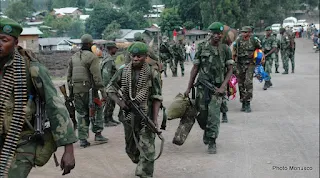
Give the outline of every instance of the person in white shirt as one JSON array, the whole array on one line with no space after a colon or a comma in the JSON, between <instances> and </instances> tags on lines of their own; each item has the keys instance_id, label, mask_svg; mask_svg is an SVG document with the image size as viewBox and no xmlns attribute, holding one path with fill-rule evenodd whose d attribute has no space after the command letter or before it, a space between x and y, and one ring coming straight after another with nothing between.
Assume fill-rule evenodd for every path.
<instances>
[{"instance_id":1,"label":"person in white shirt","mask_svg":"<svg viewBox=\"0 0 320 178\"><path fill-rule=\"evenodd\" d=\"M185 45L185 50L186 52L185 57L185 61L188 61L189 57L191 61L192 58L190 54L191 50L191 47L189 43Z\"/></svg>"}]
</instances>

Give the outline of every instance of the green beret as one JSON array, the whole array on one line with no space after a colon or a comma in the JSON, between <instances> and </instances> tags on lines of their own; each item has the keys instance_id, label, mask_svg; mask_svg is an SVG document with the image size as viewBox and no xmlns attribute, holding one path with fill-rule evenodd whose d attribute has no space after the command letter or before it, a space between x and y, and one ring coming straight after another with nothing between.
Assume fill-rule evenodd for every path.
<instances>
[{"instance_id":1,"label":"green beret","mask_svg":"<svg viewBox=\"0 0 320 178\"><path fill-rule=\"evenodd\" d=\"M23 29L22 26L13 20L8 18L2 18L1 16L0 21L0 33L3 34L9 35L14 37L17 38L19 37Z\"/></svg>"},{"instance_id":2,"label":"green beret","mask_svg":"<svg viewBox=\"0 0 320 178\"><path fill-rule=\"evenodd\" d=\"M272 30L270 26L269 26L265 28L265 31L271 31Z\"/></svg>"},{"instance_id":3,"label":"green beret","mask_svg":"<svg viewBox=\"0 0 320 178\"><path fill-rule=\"evenodd\" d=\"M137 31L134 35L134 41L142 41L143 40L142 35L142 33L138 32Z\"/></svg>"},{"instance_id":4,"label":"green beret","mask_svg":"<svg viewBox=\"0 0 320 178\"><path fill-rule=\"evenodd\" d=\"M251 32L251 30L252 30L250 26L244 26L243 28L242 26L241 32Z\"/></svg>"},{"instance_id":5,"label":"green beret","mask_svg":"<svg viewBox=\"0 0 320 178\"><path fill-rule=\"evenodd\" d=\"M145 43L141 42L136 42L132 44L128 49L128 51L132 54L147 54L148 50L148 46Z\"/></svg>"},{"instance_id":6,"label":"green beret","mask_svg":"<svg viewBox=\"0 0 320 178\"><path fill-rule=\"evenodd\" d=\"M84 43L92 43L93 41L93 40L92 36L88 34L84 34L81 38L81 42Z\"/></svg>"},{"instance_id":7,"label":"green beret","mask_svg":"<svg viewBox=\"0 0 320 178\"><path fill-rule=\"evenodd\" d=\"M114 42L108 42L107 44L106 42L106 47L116 47L117 49L116 43Z\"/></svg>"},{"instance_id":8,"label":"green beret","mask_svg":"<svg viewBox=\"0 0 320 178\"><path fill-rule=\"evenodd\" d=\"M211 24L208 28L210 31L217 32L222 32L224 29L224 25L222 23L218 22L215 22Z\"/></svg>"}]
</instances>

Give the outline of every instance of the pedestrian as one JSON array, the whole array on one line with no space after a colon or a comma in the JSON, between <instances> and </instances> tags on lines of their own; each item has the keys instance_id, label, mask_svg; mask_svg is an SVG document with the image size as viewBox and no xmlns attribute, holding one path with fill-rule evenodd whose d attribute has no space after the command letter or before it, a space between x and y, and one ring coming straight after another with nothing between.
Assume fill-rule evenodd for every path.
<instances>
[{"instance_id":1,"label":"pedestrian","mask_svg":"<svg viewBox=\"0 0 320 178\"><path fill-rule=\"evenodd\" d=\"M184 75L184 59L185 61L184 54L183 37L181 36L178 37L178 42L176 42L171 46L173 47L171 47L174 54L174 64L175 70L174 70L175 72L173 76L173 77L177 77L177 68L179 63L180 65L182 78Z\"/></svg>"},{"instance_id":2,"label":"pedestrian","mask_svg":"<svg viewBox=\"0 0 320 178\"><path fill-rule=\"evenodd\" d=\"M256 37L252 35L251 36L252 29L248 26L244 26L241 31L241 37L237 40L235 42L233 47L236 52L234 58L236 60L237 64L237 76L240 95L240 101L242 105L241 111L244 111L248 113L251 112L251 108L250 103L252 101L253 93L253 76L254 72L255 64L253 60L253 54L256 49L260 49L262 48L260 40Z\"/></svg>"},{"instance_id":3,"label":"pedestrian","mask_svg":"<svg viewBox=\"0 0 320 178\"><path fill-rule=\"evenodd\" d=\"M157 119L160 106L163 99L162 94L160 77L160 73L157 71L145 61L148 55L148 46L141 42L136 42L127 50L129 50L132 61L116 73L111 80L107 89L108 94L125 112L125 117L123 121L125 136L126 152L133 163L137 164L135 175L142 178L153 177L154 168L155 146L155 135L142 119L140 115L133 113L133 110L122 100L120 100L117 93L120 88L124 98L134 101L153 122L158 127L158 123Z\"/></svg>"},{"instance_id":4,"label":"pedestrian","mask_svg":"<svg viewBox=\"0 0 320 178\"><path fill-rule=\"evenodd\" d=\"M106 45L107 49L107 53L105 57L103 59L101 63L101 74L104 87L106 87L117 70L115 63L116 57L115 55L118 49L115 43L113 42L108 42ZM107 96L106 103L104 106L104 122L106 127L111 127L116 126L121 123L113 119L113 114L115 107L115 102L108 97ZM121 118L121 110L118 115L118 118Z\"/></svg>"},{"instance_id":5,"label":"pedestrian","mask_svg":"<svg viewBox=\"0 0 320 178\"><path fill-rule=\"evenodd\" d=\"M264 68L265 72L268 73L269 77L270 78L266 79L263 89L266 90L273 85L271 81L271 77L273 61L276 58L275 53L277 49L277 42L276 38L272 35L272 31L271 27L267 27L265 28L266 34L262 41L262 49L265 55L265 59Z\"/></svg>"},{"instance_id":6,"label":"pedestrian","mask_svg":"<svg viewBox=\"0 0 320 178\"><path fill-rule=\"evenodd\" d=\"M191 60L191 56L190 51L191 53L191 47L189 43L188 42L185 46L185 61L188 61L190 57L190 62Z\"/></svg>"},{"instance_id":7,"label":"pedestrian","mask_svg":"<svg viewBox=\"0 0 320 178\"><path fill-rule=\"evenodd\" d=\"M196 53L196 57L191 71L191 75L185 95L188 96L191 89L194 85L195 78L198 76L196 86L197 86L196 103L197 109L199 113L198 118L199 123L203 123L200 127L204 130L203 141L208 147L208 154L216 154L217 150L216 145L216 140L219 134L220 118L220 110L222 101L225 96L228 82L232 74L232 66L234 63L230 49L226 44L222 44L221 41L222 35L224 28L223 24L219 22L214 22L208 27L212 34L210 41L204 42ZM206 88L210 85L217 87L214 93L210 88Z\"/></svg>"},{"instance_id":8,"label":"pedestrian","mask_svg":"<svg viewBox=\"0 0 320 178\"><path fill-rule=\"evenodd\" d=\"M283 28L280 28L281 42L280 41L281 45L281 58L283 63L283 67L285 71L281 74L288 74L289 66L289 58L291 51L291 47L290 38L286 32L287 31Z\"/></svg>"},{"instance_id":9,"label":"pedestrian","mask_svg":"<svg viewBox=\"0 0 320 178\"><path fill-rule=\"evenodd\" d=\"M90 144L87 140L89 136L89 126L91 121L92 130L95 134L95 138L94 140L98 143L105 143L109 140L100 134L103 130L102 105L95 103L96 107L95 108L96 110L94 114L94 121L89 120L89 90L92 89L94 93L91 99L98 98L98 89L101 93L104 101L106 94L104 90L101 75L100 64L100 60L91 50L93 43L92 36L88 34L84 34L81 38L82 45L81 50L74 54L69 62L67 77L67 81L69 86L69 91L73 92L74 96L75 108L77 112L78 128L78 135L80 142L80 147L84 148L90 146Z\"/></svg>"},{"instance_id":10,"label":"pedestrian","mask_svg":"<svg viewBox=\"0 0 320 178\"><path fill-rule=\"evenodd\" d=\"M77 140L68 112L57 92L54 86L47 69L38 61L34 53L30 50L26 50L17 46L19 37L22 31L22 27L18 23L11 19L7 18L0 18L0 89L1 93L0 98L0 151L0 177L17 178L26 178L33 167L46 164L58 147L64 146L64 152L60 164L63 171L63 175L68 174L75 166L74 150L73 145ZM39 112L46 113L46 118L41 115L35 115Z\"/></svg>"}]
</instances>

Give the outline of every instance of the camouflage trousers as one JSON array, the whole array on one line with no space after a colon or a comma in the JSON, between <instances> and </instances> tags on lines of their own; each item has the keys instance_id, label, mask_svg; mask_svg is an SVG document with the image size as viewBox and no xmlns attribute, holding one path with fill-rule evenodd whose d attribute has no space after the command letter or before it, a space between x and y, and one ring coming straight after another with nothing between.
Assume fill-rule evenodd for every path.
<instances>
[{"instance_id":1,"label":"camouflage trousers","mask_svg":"<svg viewBox=\"0 0 320 178\"><path fill-rule=\"evenodd\" d=\"M77 112L78 128L78 137L80 140L87 139L89 136L89 127L90 123L89 116L89 93L76 93L78 94L74 94L74 96L75 108ZM96 108L95 119L95 123L91 123L92 127L92 132L94 133L98 133L103 131L103 124L102 111L102 107L98 107Z\"/></svg>"},{"instance_id":2,"label":"camouflage trousers","mask_svg":"<svg viewBox=\"0 0 320 178\"><path fill-rule=\"evenodd\" d=\"M289 51L289 57L291 64L292 70L296 69L295 68L295 48L290 50Z\"/></svg>"},{"instance_id":3,"label":"camouflage trousers","mask_svg":"<svg viewBox=\"0 0 320 178\"><path fill-rule=\"evenodd\" d=\"M279 52L278 52L276 53L275 54L275 58L274 59L275 63L275 67L276 69L279 68Z\"/></svg>"},{"instance_id":4,"label":"camouflage trousers","mask_svg":"<svg viewBox=\"0 0 320 178\"><path fill-rule=\"evenodd\" d=\"M107 102L105 103L103 113L104 111L104 122L106 123L112 120L113 120L113 114L115 107L115 102L109 97L107 97Z\"/></svg>"},{"instance_id":5,"label":"camouflage trousers","mask_svg":"<svg viewBox=\"0 0 320 178\"><path fill-rule=\"evenodd\" d=\"M178 64L180 64L181 72L182 75L184 75L184 69L185 71L184 64L184 60L183 59L179 59L175 58L173 62L174 62L174 66L175 70L174 75L177 76L177 72Z\"/></svg>"},{"instance_id":6,"label":"camouflage trousers","mask_svg":"<svg viewBox=\"0 0 320 178\"><path fill-rule=\"evenodd\" d=\"M206 143L211 139L218 138L219 133L220 121L220 117L221 107L223 102L223 98L221 96L211 95L211 99L207 100L205 97L205 91L204 89L201 85L197 87L196 106L199 113L197 120L199 124L200 127L205 131L203 139L204 143Z\"/></svg>"},{"instance_id":7,"label":"camouflage trousers","mask_svg":"<svg viewBox=\"0 0 320 178\"><path fill-rule=\"evenodd\" d=\"M275 53L272 54L266 57L264 67L265 72L268 73L269 77L270 80L271 78L272 68L274 57L275 59Z\"/></svg>"},{"instance_id":8,"label":"camouflage trousers","mask_svg":"<svg viewBox=\"0 0 320 178\"><path fill-rule=\"evenodd\" d=\"M223 98L220 109L221 114L222 113L227 113L228 111L227 100Z\"/></svg>"},{"instance_id":9,"label":"camouflage trousers","mask_svg":"<svg viewBox=\"0 0 320 178\"><path fill-rule=\"evenodd\" d=\"M160 56L162 57L160 58L163 64L164 73L167 74L167 67L169 64L169 67L174 75L176 69L174 63L172 58L171 60L170 54L162 53Z\"/></svg>"},{"instance_id":10,"label":"camouflage trousers","mask_svg":"<svg viewBox=\"0 0 320 178\"><path fill-rule=\"evenodd\" d=\"M281 50L281 57L283 65L284 70L287 71L289 70L289 63L290 49L283 49L285 50Z\"/></svg>"},{"instance_id":11,"label":"camouflage trousers","mask_svg":"<svg viewBox=\"0 0 320 178\"><path fill-rule=\"evenodd\" d=\"M253 96L253 78L255 65L253 64L245 64L237 63L237 76L239 89L240 97L240 102L242 102L251 101Z\"/></svg>"},{"instance_id":12,"label":"camouflage trousers","mask_svg":"<svg viewBox=\"0 0 320 178\"><path fill-rule=\"evenodd\" d=\"M135 175L141 177L153 177L154 167L154 161L150 161L140 154L133 137L133 133L137 136L136 137L140 146L144 152L146 157L151 160L153 160L155 156L155 134L149 129L145 126L141 128L140 123L136 126L134 126L134 133L133 130L132 124L128 121L123 121L124 130L125 134L125 149L127 154L132 161L133 163L137 164Z\"/></svg>"}]
</instances>

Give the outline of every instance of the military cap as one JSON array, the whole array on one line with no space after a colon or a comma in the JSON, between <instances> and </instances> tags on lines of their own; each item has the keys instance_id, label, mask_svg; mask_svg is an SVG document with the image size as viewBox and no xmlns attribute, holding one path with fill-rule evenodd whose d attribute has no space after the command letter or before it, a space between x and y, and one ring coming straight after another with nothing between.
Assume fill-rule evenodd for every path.
<instances>
[{"instance_id":1,"label":"military cap","mask_svg":"<svg viewBox=\"0 0 320 178\"><path fill-rule=\"evenodd\" d=\"M117 49L116 43L114 42L108 42L107 44L106 42L106 47L116 47Z\"/></svg>"},{"instance_id":2,"label":"military cap","mask_svg":"<svg viewBox=\"0 0 320 178\"><path fill-rule=\"evenodd\" d=\"M14 37L17 38L19 37L23 29L22 26L13 20L8 18L0 18L0 33L3 34L9 35Z\"/></svg>"},{"instance_id":3,"label":"military cap","mask_svg":"<svg viewBox=\"0 0 320 178\"><path fill-rule=\"evenodd\" d=\"M242 26L241 32L251 32L251 30L252 30L250 26L244 26L243 28Z\"/></svg>"},{"instance_id":4,"label":"military cap","mask_svg":"<svg viewBox=\"0 0 320 178\"><path fill-rule=\"evenodd\" d=\"M224 29L224 25L222 23L218 22L215 22L211 24L208 28L210 31L217 32L222 32Z\"/></svg>"},{"instance_id":5,"label":"military cap","mask_svg":"<svg viewBox=\"0 0 320 178\"><path fill-rule=\"evenodd\" d=\"M142 33L138 32L137 31L134 35L134 41L142 41L143 40L142 35Z\"/></svg>"},{"instance_id":6,"label":"military cap","mask_svg":"<svg viewBox=\"0 0 320 178\"><path fill-rule=\"evenodd\" d=\"M88 34L84 34L81 38L81 42L84 43L92 43L93 41L93 40L92 36Z\"/></svg>"},{"instance_id":7,"label":"military cap","mask_svg":"<svg viewBox=\"0 0 320 178\"><path fill-rule=\"evenodd\" d=\"M136 42L132 44L128 49L128 51L132 54L147 54L148 50L148 46L145 43L141 42Z\"/></svg>"},{"instance_id":8,"label":"military cap","mask_svg":"<svg viewBox=\"0 0 320 178\"><path fill-rule=\"evenodd\" d=\"M265 28L265 31L271 31L272 30L270 26L269 26Z\"/></svg>"}]
</instances>

